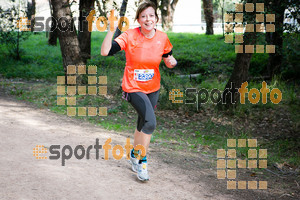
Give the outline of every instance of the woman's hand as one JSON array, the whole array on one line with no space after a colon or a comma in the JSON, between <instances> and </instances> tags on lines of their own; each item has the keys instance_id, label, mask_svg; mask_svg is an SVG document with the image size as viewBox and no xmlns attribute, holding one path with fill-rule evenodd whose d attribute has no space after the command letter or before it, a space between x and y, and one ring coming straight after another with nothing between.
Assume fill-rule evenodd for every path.
<instances>
[{"instance_id":1,"label":"woman's hand","mask_svg":"<svg viewBox=\"0 0 300 200\"><path fill-rule=\"evenodd\" d=\"M168 68L174 68L177 64L177 62L175 58L171 55L170 54L167 58L163 58L163 59L165 63Z\"/></svg>"}]
</instances>

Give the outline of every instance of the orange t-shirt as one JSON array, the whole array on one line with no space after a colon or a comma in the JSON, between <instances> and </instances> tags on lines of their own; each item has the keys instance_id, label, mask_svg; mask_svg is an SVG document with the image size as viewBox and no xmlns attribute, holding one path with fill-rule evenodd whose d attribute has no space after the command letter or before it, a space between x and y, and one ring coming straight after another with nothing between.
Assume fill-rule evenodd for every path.
<instances>
[{"instance_id":1,"label":"orange t-shirt","mask_svg":"<svg viewBox=\"0 0 300 200\"><path fill-rule=\"evenodd\" d=\"M130 93L135 92L143 92L147 94L159 90L160 86L160 78L159 65L162 59L162 55L170 52L173 46L170 42L166 33L156 30L155 36L150 39L141 34L139 27L134 29L130 29L123 33L118 37L114 40L121 46L121 50L125 50L126 58L126 64L122 83L122 87L123 91Z\"/></svg>"}]
</instances>

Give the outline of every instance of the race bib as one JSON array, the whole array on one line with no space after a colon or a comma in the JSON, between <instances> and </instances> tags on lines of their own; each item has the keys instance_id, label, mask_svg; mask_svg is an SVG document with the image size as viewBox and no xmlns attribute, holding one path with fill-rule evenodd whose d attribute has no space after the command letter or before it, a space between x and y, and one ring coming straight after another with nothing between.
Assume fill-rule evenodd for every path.
<instances>
[{"instance_id":1,"label":"race bib","mask_svg":"<svg viewBox=\"0 0 300 200\"><path fill-rule=\"evenodd\" d=\"M154 69L135 69L134 72L134 80L139 81L148 81L152 79L154 75Z\"/></svg>"}]
</instances>

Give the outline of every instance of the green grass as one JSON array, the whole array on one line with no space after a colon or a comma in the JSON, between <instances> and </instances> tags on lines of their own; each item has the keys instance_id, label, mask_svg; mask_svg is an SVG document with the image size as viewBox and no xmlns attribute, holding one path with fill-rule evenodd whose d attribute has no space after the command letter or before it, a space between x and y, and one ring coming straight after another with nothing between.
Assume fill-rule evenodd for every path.
<instances>
[{"instance_id":1,"label":"green grass","mask_svg":"<svg viewBox=\"0 0 300 200\"><path fill-rule=\"evenodd\" d=\"M234 46L230 44L226 44L221 36L208 36L197 34L169 33L169 37L174 47L173 48L174 54L178 61L178 65L175 70L180 70L180 72L184 74L203 73L203 75L229 73L232 71L236 54L234 52ZM54 80L57 75L63 75L61 52L59 46L47 46L47 38L45 37L45 33L39 33L31 36L21 44L25 51L21 60L17 62L11 59L7 58L7 51L2 47L2 49L0 73L6 77L9 78L21 77L27 79L39 79ZM114 73L119 72L116 77L121 78L125 62L124 52L119 53L113 57L104 57L100 56L100 47L105 35L103 32L93 32L92 37L92 42L91 46L92 58L88 64L94 64L100 67L101 71L106 73L113 69ZM259 68L261 64L261 59L264 60L269 56L265 55L260 55L260 60L257 61L256 56L253 60L254 65ZM163 67L162 69L171 74L174 71ZM13 67L6 67L8 66L15 66Z\"/></svg>"},{"instance_id":2,"label":"green grass","mask_svg":"<svg viewBox=\"0 0 300 200\"><path fill-rule=\"evenodd\" d=\"M187 88L196 88L198 92L202 87L210 91L216 88L222 91L227 83L228 77L232 71L235 59L234 46L230 44L226 44L220 35L208 36L198 34L176 33L167 33L174 47L173 52L175 57L178 61L178 66L174 69L168 69L161 63L161 70L162 84L159 101L159 111L168 112L166 111L179 112L180 118L176 119L171 115L157 115L158 125L150 142L157 143L180 150L186 149L207 154L215 154L216 149L226 148L226 138L233 138L238 139L255 137L247 128L237 129L240 124L233 124L236 119L262 120L263 115L258 114L284 107L290 112L295 131L299 126L300 116L298 111L300 107L299 98L299 88L296 82L287 83L278 77L267 83L269 89L278 88L282 91L283 97L282 101L278 106L272 103L268 94L267 104L258 103L254 105L249 102L246 94L246 104L238 106L229 117L226 113L217 110L215 105L210 100L205 104L199 106L198 112L195 105L173 104L169 99L169 91L176 89L183 91ZM0 63L0 74L6 78L14 78L17 82L20 78L33 82L17 83L3 81L0 86L20 99L33 103L39 107L46 107L56 113L66 115L67 106L56 106L56 77L64 75L61 54L59 45L55 47L47 46L47 39L43 33L30 36L22 45L25 51L20 62L16 61L7 56L7 51L1 46ZM109 130L133 132L136 124L136 114L128 103L121 99L120 86L125 64L124 52L120 52L113 57L100 57L100 46L106 33L92 32L92 59L88 61L87 65L98 65L97 75L106 75L108 79L108 97L78 96L78 106L108 106L108 117L85 117L92 123L98 124ZM269 149L270 162L281 162L286 161L299 166L300 161L297 155L299 151L299 140L281 138L274 141L262 140L262 147ZM250 75L259 75L265 66L268 59L268 54L254 54L250 66ZM202 112L211 114L198 120L189 118L185 121L184 115L192 116ZM197 79L181 78L176 77L177 74L192 74L195 73L202 73ZM212 119L221 117L228 116L230 124L221 124ZM249 82L248 89L261 88L261 82ZM247 156L247 148L238 149L238 156ZM289 58L294 56L288 54ZM77 117L83 120L84 117Z\"/></svg>"}]
</instances>

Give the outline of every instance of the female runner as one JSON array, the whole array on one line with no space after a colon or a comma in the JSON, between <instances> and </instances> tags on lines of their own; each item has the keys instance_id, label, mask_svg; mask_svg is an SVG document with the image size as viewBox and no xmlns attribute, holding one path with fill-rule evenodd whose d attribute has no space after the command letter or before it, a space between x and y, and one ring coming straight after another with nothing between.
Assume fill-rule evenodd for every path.
<instances>
[{"instance_id":1,"label":"female runner","mask_svg":"<svg viewBox=\"0 0 300 200\"><path fill-rule=\"evenodd\" d=\"M168 68L172 68L176 66L177 62L172 55L172 46L166 34L154 28L159 19L157 13L155 4L149 1L144 1L139 6L137 10L135 19L140 25L140 27L133 29L129 29L114 40L112 41L114 30L113 32L109 30L101 46L101 56L109 56L114 54L119 51L124 50L126 55L126 64L122 84L123 94L126 99L134 107L138 114L137 127L134 134L134 144L130 154L130 161L132 165L132 170L136 172L139 180L144 181L148 181L149 177L147 169L147 153L153 131L154 132L156 125L156 119L154 111L159 97L160 79L159 65L162 58ZM142 145L145 149L145 154L141 155L139 161L137 158L140 152L136 149L137 145ZM116 31L117 26L115 26Z\"/></svg>"}]
</instances>

